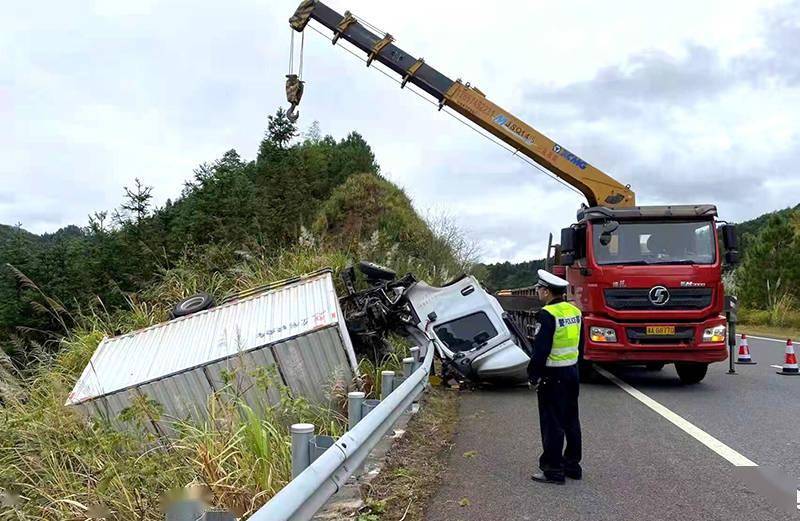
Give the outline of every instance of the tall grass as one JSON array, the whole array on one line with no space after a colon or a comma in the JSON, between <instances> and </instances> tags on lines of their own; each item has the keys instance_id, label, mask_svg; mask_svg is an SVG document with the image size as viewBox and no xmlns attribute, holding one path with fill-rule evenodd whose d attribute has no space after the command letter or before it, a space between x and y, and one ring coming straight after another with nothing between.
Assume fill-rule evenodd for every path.
<instances>
[{"instance_id":1,"label":"tall grass","mask_svg":"<svg viewBox=\"0 0 800 521\"><path fill-rule=\"evenodd\" d=\"M739 314L739 321L745 324L759 326L772 326L777 327L800 328L800 308L796 299L793 294L783 287L781 279L777 279L775 282L765 281L767 292L767 308L762 310L743 308Z\"/></svg>"},{"instance_id":2,"label":"tall grass","mask_svg":"<svg viewBox=\"0 0 800 521\"><path fill-rule=\"evenodd\" d=\"M410 356L409 345L405 339L392 334L388 339L390 343L393 347L393 351L384 357L380 362L376 363L369 359L365 358L359 361L359 372L361 376L361 381L362 391L366 393L366 398L381 398L381 373L384 371L393 371L400 376L403 370L402 359Z\"/></svg>"}]
</instances>

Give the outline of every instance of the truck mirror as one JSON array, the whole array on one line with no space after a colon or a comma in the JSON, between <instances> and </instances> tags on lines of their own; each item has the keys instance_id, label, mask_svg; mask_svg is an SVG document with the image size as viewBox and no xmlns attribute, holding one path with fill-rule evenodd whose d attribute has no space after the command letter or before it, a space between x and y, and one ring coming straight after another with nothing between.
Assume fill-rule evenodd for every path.
<instances>
[{"instance_id":1,"label":"truck mirror","mask_svg":"<svg viewBox=\"0 0 800 521\"><path fill-rule=\"evenodd\" d=\"M723 243L727 251L738 250L738 240L736 232L735 225L731 224L726 224L721 227Z\"/></svg>"},{"instance_id":2,"label":"truck mirror","mask_svg":"<svg viewBox=\"0 0 800 521\"><path fill-rule=\"evenodd\" d=\"M600 244L603 246L608 246L611 241L611 234L619 228L619 222L615 221L605 221L602 226L602 230L599 239Z\"/></svg>"},{"instance_id":3,"label":"truck mirror","mask_svg":"<svg viewBox=\"0 0 800 521\"><path fill-rule=\"evenodd\" d=\"M730 250L725 253L725 262L727 265L734 266L739 264L740 260L740 256L738 250Z\"/></svg>"},{"instance_id":4,"label":"truck mirror","mask_svg":"<svg viewBox=\"0 0 800 521\"><path fill-rule=\"evenodd\" d=\"M574 252L565 252L561 254L560 266L572 266L575 262L575 257Z\"/></svg>"},{"instance_id":5,"label":"truck mirror","mask_svg":"<svg viewBox=\"0 0 800 521\"><path fill-rule=\"evenodd\" d=\"M562 260L565 253L575 252L576 243L576 231L573 227L569 227L561 230L561 242L560 247L562 254Z\"/></svg>"}]
</instances>

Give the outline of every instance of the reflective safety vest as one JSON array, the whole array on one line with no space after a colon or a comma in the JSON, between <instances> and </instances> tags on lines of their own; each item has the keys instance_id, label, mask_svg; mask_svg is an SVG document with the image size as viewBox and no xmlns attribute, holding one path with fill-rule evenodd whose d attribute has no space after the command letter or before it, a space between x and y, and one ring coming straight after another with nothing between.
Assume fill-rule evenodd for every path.
<instances>
[{"instance_id":1,"label":"reflective safety vest","mask_svg":"<svg viewBox=\"0 0 800 521\"><path fill-rule=\"evenodd\" d=\"M549 367L562 367L574 365L578 362L579 354L579 346L581 331L581 311L575 306L567 302L561 302L556 304L544 306L543 310L549 312L555 319L555 330L552 348L545 365Z\"/></svg>"}]
</instances>

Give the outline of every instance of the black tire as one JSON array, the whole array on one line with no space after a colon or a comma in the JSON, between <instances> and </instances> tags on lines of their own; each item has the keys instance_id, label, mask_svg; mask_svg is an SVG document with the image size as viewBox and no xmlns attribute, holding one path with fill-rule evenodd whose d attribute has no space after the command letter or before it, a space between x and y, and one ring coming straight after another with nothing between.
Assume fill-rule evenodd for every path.
<instances>
[{"instance_id":1,"label":"black tire","mask_svg":"<svg viewBox=\"0 0 800 521\"><path fill-rule=\"evenodd\" d=\"M390 281L396 279L397 276L396 272L390 269L368 261L361 261L359 264L359 270L366 276L368 280L385 281Z\"/></svg>"},{"instance_id":2,"label":"black tire","mask_svg":"<svg viewBox=\"0 0 800 521\"><path fill-rule=\"evenodd\" d=\"M691 385L696 384L703 380L707 373L708 368L708 364L704 363L676 363L675 365L677 373L682 383L686 385Z\"/></svg>"},{"instance_id":3,"label":"black tire","mask_svg":"<svg viewBox=\"0 0 800 521\"><path fill-rule=\"evenodd\" d=\"M179 302L173 309L171 313L172 318L177 318L185 316L214 307L215 303L214 298L210 295L206 293L198 293Z\"/></svg>"},{"instance_id":4,"label":"black tire","mask_svg":"<svg viewBox=\"0 0 800 521\"><path fill-rule=\"evenodd\" d=\"M652 362L646 364L646 369L649 371L660 371L664 368L665 364L666 363L660 362Z\"/></svg>"}]
</instances>

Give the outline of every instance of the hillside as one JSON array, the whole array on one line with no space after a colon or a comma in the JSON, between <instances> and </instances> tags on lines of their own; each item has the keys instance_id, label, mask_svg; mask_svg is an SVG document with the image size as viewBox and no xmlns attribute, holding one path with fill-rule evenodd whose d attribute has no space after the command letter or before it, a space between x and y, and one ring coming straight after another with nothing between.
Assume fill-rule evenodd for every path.
<instances>
[{"instance_id":1,"label":"hillside","mask_svg":"<svg viewBox=\"0 0 800 521\"><path fill-rule=\"evenodd\" d=\"M502 289L508 289L528 287L534 285L537 281L537 270L544 268L545 263L544 259L539 259L518 263L513 263L507 262L480 265L481 274L481 278L485 286L491 291L496 291Z\"/></svg>"},{"instance_id":2,"label":"hillside","mask_svg":"<svg viewBox=\"0 0 800 521\"><path fill-rule=\"evenodd\" d=\"M767 225L771 217L776 216L786 218L795 212L800 211L800 204L792 208L788 208L764 214L756 218L736 224L738 235L740 239L740 246L743 252L745 252L754 239Z\"/></svg>"},{"instance_id":3,"label":"hillside","mask_svg":"<svg viewBox=\"0 0 800 521\"><path fill-rule=\"evenodd\" d=\"M0 255L18 269L5 269L0 290L5 292L2 347L14 357L16 368L0 355L0 498L19 496L14 519L84 519L89 508L112 510L115 519L163 520L158 499L166 492L195 482L211 485L215 504L244 515L261 505L291 478L289 424L313 422L322 434L339 435L347 424L337 407L342 389L331 389L331 403L322 408L281 389L281 405L258 419L233 393L221 391L209 405L210 422L201 425L179 420L170 451L152 451L156 439L135 426L159 416L158 404L141 401L120 415L133 426L129 433L116 432L102 422L87 423L62 404L104 335L117 335L166 320L173 303L202 289L220 298L234 292L326 267L339 271L350 262L368 258L402 271L413 270L436 284L468 266L453 235L439 235L416 213L404 192L381 176L369 146L355 133L340 141L327 137L293 141L296 131L280 112L272 118L255 161L245 161L234 151L197 169L180 198L156 209L149 205L149 188L136 183L112 218L98 212L86 228L75 227L43 237L4 227L6 245ZM390 359L386 365L364 369L368 372L400 368ZM274 385L266 374L258 381L265 388ZM0 518L12 514L5 504L0 504ZM30 329L17 329L26 319Z\"/></svg>"}]
</instances>

